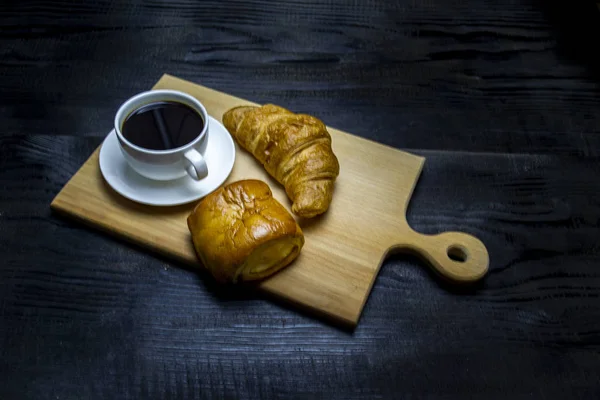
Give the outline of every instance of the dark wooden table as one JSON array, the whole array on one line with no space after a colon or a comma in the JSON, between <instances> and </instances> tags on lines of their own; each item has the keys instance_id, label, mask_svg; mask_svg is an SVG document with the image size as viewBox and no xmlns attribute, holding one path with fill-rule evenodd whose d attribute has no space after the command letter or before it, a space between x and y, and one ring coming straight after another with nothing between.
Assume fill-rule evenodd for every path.
<instances>
[{"instance_id":1,"label":"dark wooden table","mask_svg":"<svg viewBox=\"0 0 600 400\"><path fill-rule=\"evenodd\" d=\"M600 22L595 4L520 0L213 1L7 1L0 2L0 399L244 399L249 398L422 399L591 399L600 397L600 62L596 60ZM399 255L385 261L358 327L350 332L254 293L221 289L205 276L51 213L48 203L108 133L118 105L133 94L150 88L164 72L258 102L272 102L320 117L330 125L428 158L408 212L408 222L421 232L460 230L477 235L489 247L491 272L478 287L460 291L443 284L416 259Z\"/></svg>"}]
</instances>

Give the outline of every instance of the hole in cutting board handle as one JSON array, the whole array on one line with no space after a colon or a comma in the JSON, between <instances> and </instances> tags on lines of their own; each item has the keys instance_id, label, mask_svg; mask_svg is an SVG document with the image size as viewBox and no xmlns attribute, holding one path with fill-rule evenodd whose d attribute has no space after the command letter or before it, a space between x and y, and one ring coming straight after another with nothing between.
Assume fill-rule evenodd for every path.
<instances>
[{"instance_id":1,"label":"hole in cutting board handle","mask_svg":"<svg viewBox=\"0 0 600 400\"><path fill-rule=\"evenodd\" d=\"M452 260L459 262L463 262L467 261L468 257L468 253L467 253L466 249L459 245L453 245L449 247L447 251L448 257Z\"/></svg>"}]
</instances>

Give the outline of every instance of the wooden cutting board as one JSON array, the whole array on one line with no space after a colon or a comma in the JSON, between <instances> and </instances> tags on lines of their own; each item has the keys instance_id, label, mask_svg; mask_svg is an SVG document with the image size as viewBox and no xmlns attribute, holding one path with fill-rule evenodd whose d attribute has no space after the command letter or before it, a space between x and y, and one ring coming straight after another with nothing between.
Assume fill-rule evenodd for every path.
<instances>
[{"instance_id":1,"label":"wooden cutting board","mask_svg":"<svg viewBox=\"0 0 600 400\"><path fill-rule=\"evenodd\" d=\"M422 256L423 261L449 280L460 282L476 281L486 274L489 262L486 248L477 238L463 233L449 232L428 236L417 233L409 227L405 217L406 208L424 163L423 158L328 127L332 137L332 147L340 162L340 174L337 180L332 204L326 215L301 223L307 241L300 255L292 265L258 285L259 289L284 299L291 303L325 315L345 324L356 326L382 261L391 250L407 250ZM92 226L182 262L201 268L192 246L186 220L195 203L173 207L155 207L138 204L121 197L105 183L99 169L99 147L55 197L51 205L53 209L82 221ZM237 105L254 103L164 74L154 89L173 89L186 92L201 100L210 115L220 121L225 110ZM236 161L227 183L246 178L260 178L270 185L276 198L290 209L291 205L282 187L267 174L262 166L236 144Z\"/></svg>"}]
</instances>

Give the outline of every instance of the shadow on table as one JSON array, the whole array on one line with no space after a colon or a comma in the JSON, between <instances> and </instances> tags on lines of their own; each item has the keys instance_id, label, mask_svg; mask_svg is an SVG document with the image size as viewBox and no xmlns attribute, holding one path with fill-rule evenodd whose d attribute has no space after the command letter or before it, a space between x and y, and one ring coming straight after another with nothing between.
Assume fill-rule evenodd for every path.
<instances>
[{"instance_id":1,"label":"shadow on table","mask_svg":"<svg viewBox=\"0 0 600 400\"><path fill-rule=\"evenodd\" d=\"M408 252L395 252L386 257L386 261L382 266L382 271L386 267L386 263L394 263L418 266L422 270L427 274L427 278L441 290L448 293L465 296L472 295L477 295L480 290L485 287L486 276L479 280L474 282L459 283L448 279L444 277L439 273L420 255L406 251Z\"/></svg>"},{"instance_id":2,"label":"shadow on table","mask_svg":"<svg viewBox=\"0 0 600 400\"><path fill-rule=\"evenodd\" d=\"M242 284L221 284L215 281L207 271L183 265L180 267L197 273L198 279L198 284L202 286L205 291L220 302L252 301L256 300L263 301L268 301L280 308L295 315L301 316L317 322L323 323L344 333L352 334L357 326L350 325L340 320L334 319L317 310L310 309L300 304L295 304L286 299L267 292L260 289L259 282L254 283L250 282ZM166 258L165 262L170 262Z\"/></svg>"}]
</instances>

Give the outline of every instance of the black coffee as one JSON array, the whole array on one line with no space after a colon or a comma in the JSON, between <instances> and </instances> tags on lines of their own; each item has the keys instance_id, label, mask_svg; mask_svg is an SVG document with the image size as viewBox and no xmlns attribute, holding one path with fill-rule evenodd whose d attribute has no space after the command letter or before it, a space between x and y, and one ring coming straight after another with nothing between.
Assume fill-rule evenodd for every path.
<instances>
[{"instance_id":1,"label":"black coffee","mask_svg":"<svg viewBox=\"0 0 600 400\"><path fill-rule=\"evenodd\" d=\"M186 145L196 138L202 132L204 125L202 117L192 108L184 104L176 102L156 102L141 107L128 116L122 125L121 131L124 137L135 145L152 150L167 150L177 148Z\"/></svg>"}]
</instances>

